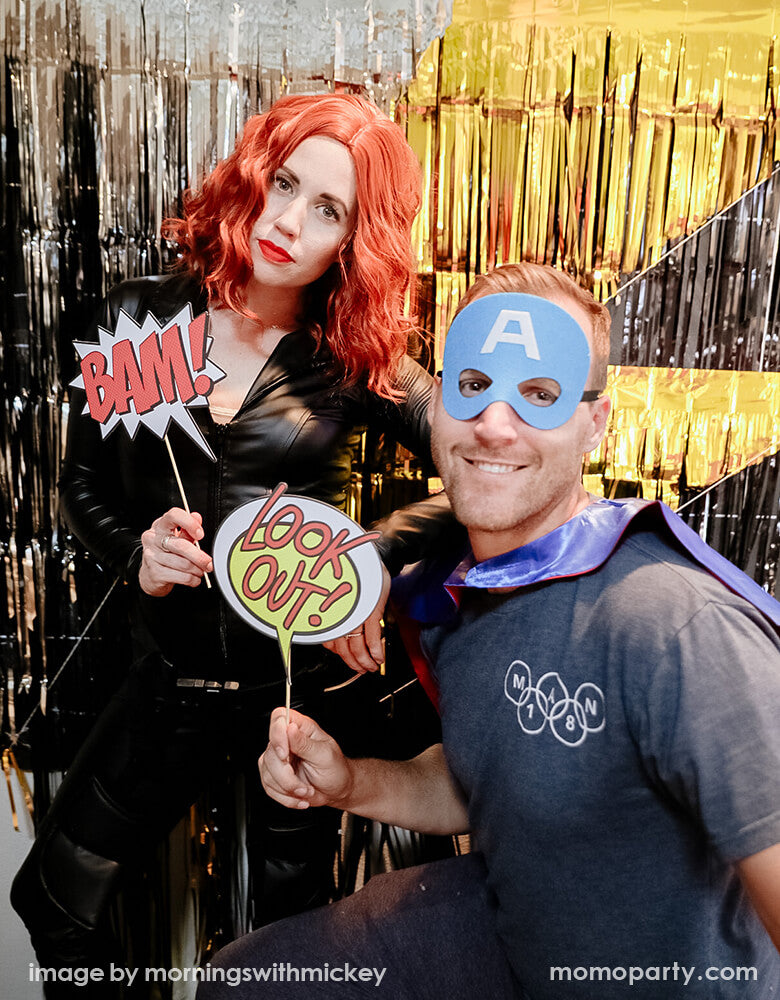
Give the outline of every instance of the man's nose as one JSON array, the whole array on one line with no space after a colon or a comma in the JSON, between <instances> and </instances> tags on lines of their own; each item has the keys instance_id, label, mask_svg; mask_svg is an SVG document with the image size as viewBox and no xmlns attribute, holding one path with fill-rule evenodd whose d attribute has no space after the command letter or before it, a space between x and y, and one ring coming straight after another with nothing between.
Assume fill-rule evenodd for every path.
<instances>
[{"instance_id":1,"label":"man's nose","mask_svg":"<svg viewBox=\"0 0 780 1000\"><path fill-rule=\"evenodd\" d=\"M516 441L523 422L512 407L506 401L496 401L489 404L476 418L474 433L482 443L492 446L511 444Z\"/></svg>"},{"instance_id":2,"label":"man's nose","mask_svg":"<svg viewBox=\"0 0 780 1000\"><path fill-rule=\"evenodd\" d=\"M300 234L305 216L306 210L306 200L301 194L291 200L285 207L283 211L277 216L275 224L284 235L291 239L295 238Z\"/></svg>"}]
</instances>

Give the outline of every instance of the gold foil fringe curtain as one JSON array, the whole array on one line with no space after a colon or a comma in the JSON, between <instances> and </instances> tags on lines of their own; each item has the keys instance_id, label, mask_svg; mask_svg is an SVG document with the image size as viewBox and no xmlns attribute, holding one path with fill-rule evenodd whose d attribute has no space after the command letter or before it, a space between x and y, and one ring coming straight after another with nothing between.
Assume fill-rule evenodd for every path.
<instances>
[{"instance_id":1,"label":"gold foil fringe curtain","mask_svg":"<svg viewBox=\"0 0 780 1000\"><path fill-rule=\"evenodd\" d=\"M614 26L593 26L593 12L562 26L536 18L537 4L492 4L491 13L502 7L509 18L459 21L469 5L455 6L455 23L428 49L399 111L424 168L427 185L425 206L416 231L423 273L429 275L428 317L440 341L457 301L473 275L503 262L527 259L548 262L569 270L603 299L616 291L623 277L652 266L670 243L693 231L770 172L779 152L776 112L778 97L778 48L772 36L728 35L721 24L709 32L685 34L674 20L643 33L620 28L621 6L610 8Z\"/></svg>"}]
</instances>

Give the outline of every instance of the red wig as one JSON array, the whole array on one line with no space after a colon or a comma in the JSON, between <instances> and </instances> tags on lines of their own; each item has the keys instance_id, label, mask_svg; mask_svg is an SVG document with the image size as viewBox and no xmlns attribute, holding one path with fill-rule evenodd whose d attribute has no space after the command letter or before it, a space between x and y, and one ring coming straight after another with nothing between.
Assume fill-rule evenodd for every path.
<instances>
[{"instance_id":1,"label":"red wig","mask_svg":"<svg viewBox=\"0 0 780 1000\"><path fill-rule=\"evenodd\" d=\"M178 243L183 264L202 281L211 299L254 319L246 306L245 290L253 272L249 239L253 224L264 209L266 193L275 172L303 140L316 135L338 140L350 151L355 167L357 187L357 221L355 231L341 249L338 261L306 291L306 317L317 337L324 335L344 381L350 384L364 377L369 388L389 400L400 395L392 386L398 363L406 351L413 323L403 315L405 293L417 266L411 247L411 227L421 203L420 167L400 128L370 103L355 96L338 94L319 96L289 96L279 99L267 113L250 118L233 154L215 168L198 192L185 192L183 219L167 219L162 234Z\"/></svg>"}]
</instances>

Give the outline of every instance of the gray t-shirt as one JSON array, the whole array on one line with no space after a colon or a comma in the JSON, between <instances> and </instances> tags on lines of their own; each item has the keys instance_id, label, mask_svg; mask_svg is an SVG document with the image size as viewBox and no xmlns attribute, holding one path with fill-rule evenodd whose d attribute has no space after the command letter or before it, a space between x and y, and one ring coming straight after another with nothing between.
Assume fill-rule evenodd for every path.
<instances>
[{"instance_id":1,"label":"gray t-shirt","mask_svg":"<svg viewBox=\"0 0 780 1000\"><path fill-rule=\"evenodd\" d=\"M499 909L499 930L518 978L534 1000L683 997L701 1000L780 998L780 958L747 900L731 863L780 842L780 640L762 615L654 533L639 530L624 540L604 566L591 573L502 594L466 589L456 625L426 628L421 639L440 686L444 749L452 773L464 789L478 848L484 853Z\"/></svg>"}]
</instances>

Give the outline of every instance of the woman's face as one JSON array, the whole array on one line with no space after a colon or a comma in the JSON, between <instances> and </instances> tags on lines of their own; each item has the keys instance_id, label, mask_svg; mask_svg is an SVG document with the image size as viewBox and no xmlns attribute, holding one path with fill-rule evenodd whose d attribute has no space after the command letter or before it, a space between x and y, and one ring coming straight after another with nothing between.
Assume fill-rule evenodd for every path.
<instances>
[{"instance_id":1,"label":"woman's face","mask_svg":"<svg viewBox=\"0 0 780 1000\"><path fill-rule=\"evenodd\" d=\"M314 282L337 260L339 248L353 232L357 215L356 177L353 161L346 147L337 141L326 137L314 136L301 142L273 176L266 197L266 206L253 226L250 239L255 282L262 286L302 288Z\"/></svg>"}]
</instances>

